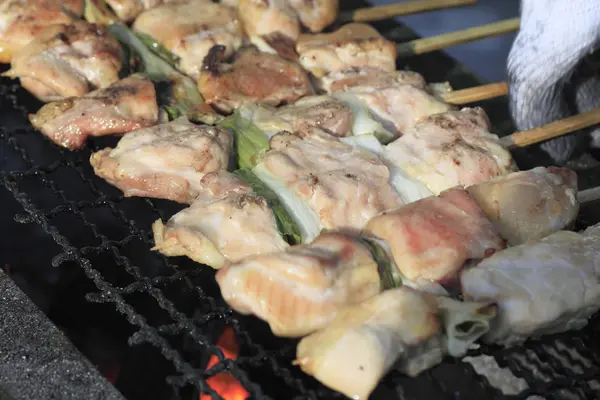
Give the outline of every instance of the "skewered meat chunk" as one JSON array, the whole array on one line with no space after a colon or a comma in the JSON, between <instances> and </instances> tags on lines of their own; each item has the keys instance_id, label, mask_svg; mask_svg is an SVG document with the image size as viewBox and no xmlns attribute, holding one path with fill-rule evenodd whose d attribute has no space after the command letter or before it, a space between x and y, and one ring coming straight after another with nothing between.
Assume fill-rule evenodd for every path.
<instances>
[{"instance_id":1,"label":"skewered meat chunk","mask_svg":"<svg viewBox=\"0 0 600 400\"><path fill-rule=\"evenodd\" d=\"M124 22L131 22L146 10L150 10L163 4L172 3L181 3L188 0L105 0L118 18ZM211 1L209 0L204 0L205 4Z\"/></svg>"},{"instance_id":2,"label":"skewered meat chunk","mask_svg":"<svg viewBox=\"0 0 600 400\"><path fill-rule=\"evenodd\" d=\"M296 49L300 57L300 63L317 78L328 74L342 71L351 68L374 68L384 71L393 72L396 67L396 45L382 37L377 30L366 24L350 23L331 33L301 35L298 39Z\"/></svg>"},{"instance_id":3,"label":"skewered meat chunk","mask_svg":"<svg viewBox=\"0 0 600 400\"><path fill-rule=\"evenodd\" d=\"M48 27L55 24L68 24L72 22L83 14L84 0L6 0L0 3L0 63L9 63L14 55L38 36Z\"/></svg>"},{"instance_id":4,"label":"skewered meat chunk","mask_svg":"<svg viewBox=\"0 0 600 400\"><path fill-rule=\"evenodd\" d=\"M89 136L99 136L124 133L154 125L158 120L158 110L155 87L150 79L140 74L134 74L107 87L89 93L82 97L73 97L46 104L36 113L29 116L32 126L40 131L57 145L73 150L82 148Z\"/></svg>"},{"instance_id":5,"label":"skewered meat chunk","mask_svg":"<svg viewBox=\"0 0 600 400\"><path fill-rule=\"evenodd\" d=\"M484 339L489 342L511 345L518 344L532 337L582 328L587 324L588 320L600 307L600 225L595 225L580 233L565 231L556 232L544 238L504 250L483 261L478 265L462 273L461 279L463 295L469 299L482 299L495 302L499 308L499 316Z\"/></svg>"},{"instance_id":6,"label":"skewered meat chunk","mask_svg":"<svg viewBox=\"0 0 600 400\"><path fill-rule=\"evenodd\" d=\"M382 212L399 207L403 202L389 182L390 172L377 155L363 149L346 144L329 135L308 134L302 139L297 134L280 133L270 139L270 150L265 154L263 163L256 168L259 178L275 182L283 192L296 199L306 208L306 213L312 216L312 225L307 223L311 230L303 235L308 241L317 236L322 229L356 231L360 231L370 219Z\"/></svg>"},{"instance_id":7,"label":"skewered meat chunk","mask_svg":"<svg viewBox=\"0 0 600 400\"><path fill-rule=\"evenodd\" d=\"M350 68L324 76L316 81L320 90L330 94L339 91L352 90L353 87L360 88L366 86L373 89L381 89L401 85L410 85L415 87L424 91L428 91L428 86L423 76L416 72L400 70L394 71L383 71L376 68Z\"/></svg>"},{"instance_id":8,"label":"skewered meat chunk","mask_svg":"<svg viewBox=\"0 0 600 400\"><path fill-rule=\"evenodd\" d=\"M214 3L204 0L187 0L189 1L162 5L142 13L135 21L133 29L151 36L163 45L175 55L180 58L178 67L182 72L195 78L199 77L204 59L214 45L220 44L224 57L230 57L242 44L242 31L235 10L227 6Z\"/></svg>"},{"instance_id":9,"label":"skewered meat chunk","mask_svg":"<svg viewBox=\"0 0 600 400\"><path fill-rule=\"evenodd\" d=\"M574 172L565 168L548 167L550 168L539 167L528 171L516 172L500 178L470 186L467 190L474 198L488 217L497 227L503 238L507 239L510 245L519 245L531 240L539 239L569 226L576 219L579 209L579 204L576 198L577 186L577 176Z\"/></svg>"},{"instance_id":10,"label":"skewered meat chunk","mask_svg":"<svg viewBox=\"0 0 600 400\"><path fill-rule=\"evenodd\" d=\"M243 314L253 314L267 322L275 335L286 337L299 337L325 327L344 306L360 303L380 292L381 287L377 264L373 259L369 250L356 238L338 233L331 232L320 235L312 244L289 247L285 252L250 257L235 264L226 266L216 273L216 278L224 299L236 311Z\"/></svg>"},{"instance_id":11,"label":"skewered meat chunk","mask_svg":"<svg viewBox=\"0 0 600 400\"><path fill-rule=\"evenodd\" d=\"M246 34L250 37L259 37L276 33L281 34L296 42L300 32L300 23L293 8L289 4L288 0L239 0L238 9L238 14L243 24Z\"/></svg>"},{"instance_id":12,"label":"skewered meat chunk","mask_svg":"<svg viewBox=\"0 0 600 400\"><path fill-rule=\"evenodd\" d=\"M318 128L334 136L342 137L349 136L351 132L353 117L352 110L341 102L330 96L307 96L289 105L278 108L256 105L247 105L240 110L243 117L250 120L269 137L281 131L295 132L313 128Z\"/></svg>"},{"instance_id":13,"label":"skewered meat chunk","mask_svg":"<svg viewBox=\"0 0 600 400\"><path fill-rule=\"evenodd\" d=\"M206 102L223 112L229 113L234 109L244 105L253 103L277 106L285 102L293 102L302 97L309 94L310 84L307 74L299 65L283 59L275 55L261 52L253 48L245 48L238 53L232 64L224 64L224 46L214 46L204 61L204 66L198 82L198 87Z\"/></svg>"},{"instance_id":14,"label":"skewered meat chunk","mask_svg":"<svg viewBox=\"0 0 600 400\"><path fill-rule=\"evenodd\" d=\"M408 204L393 211L383 213L370 220L366 226L365 233L383 240L388 244L393 258L401 274L408 279L413 281L426 280L442 283L451 283L468 260L482 259L505 247L505 243L476 202L467 191L460 189L451 189L441 193L439 197L433 196Z\"/></svg>"},{"instance_id":15,"label":"skewered meat chunk","mask_svg":"<svg viewBox=\"0 0 600 400\"><path fill-rule=\"evenodd\" d=\"M119 73L122 67L122 61L120 55L120 46L117 40L106 31L98 26L81 21L77 21L68 25L62 24L55 24L46 29L13 56L10 70L3 75L13 78L19 78L22 86L42 101L51 101L58 100L68 97L77 97L82 96L92 90L106 87L119 80Z\"/></svg>"},{"instance_id":16,"label":"skewered meat chunk","mask_svg":"<svg viewBox=\"0 0 600 400\"><path fill-rule=\"evenodd\" d=\"M232 147L232 136L227 130L209 126L198 126L189 122L184 116L176 120L128 133L119 142L115 149L107 148L92 154L90 161L96 174L124 192L125 197L135 196L167 199L183 203L191 203L203 191L202 179L206 173L227 169Z\"/></svg>"},{"instance_id":17,"label":"skewered meat chunk","mask_svg":"<svg viewBox=\"0 0 600 400\"><path fill-rule=\"evenodd\" d=\"M509 151L501 145L497 136L489 132L489 122L485 113L481 108L466 108L459 111L452 111L441 114L431 115L405 131L403 136L388 145L383 156L385 160L401 169L409 176L421 182L435 194L458 185L468 186L502 176L517 170L516 166Z\"/></svg>"},{"instance_id":18,"label":"skewered meat chunk","mask_svg":"<svg viewBox=\"0 0 600 400\"><path fill-rule=\"evenodd\" d=\"M366 400L382 378L398 360L405 373L414 377L424 370L441 362L444 352L441 337L441 326L435 301L431 298L408 288L400 288L386 291L361 303L338 312L331 324L322 330L302 339L297 348L297 362L304 372L314 377L329 388L336 390L353 399Z\"/></svg>"},{"instance_id":19,"label":"skewered meat chunk","mask_svg":"<svg viewBox=\"0 0 600 400\"><path fill-rule=\"evenodd\" d=\"M189 208L182 210L171 218L165 226L160 219L153 224L154 239L156 244L155 249L168 256L186 256L197 262L205 264L217 269L229 262L238 262L246 257L282 251L290 246L281 238L273 213L264 198L253 193L248 185L233 175L225 171L205 175L200 183L204 191Z\"/></svg>"},{"instance_id":20,"label":"skewered meat chunk","mask_svg":"<svg viewBox=\"0 0 600 400\"><path fill-rule=\"evenodd\" d=\"M303 25L313 32L319 32L334 22L337 17L339 9L339 0L312 0L308 1L304 0L289 0L290 5L294 9Z\"/></svg>"}]
</instances>

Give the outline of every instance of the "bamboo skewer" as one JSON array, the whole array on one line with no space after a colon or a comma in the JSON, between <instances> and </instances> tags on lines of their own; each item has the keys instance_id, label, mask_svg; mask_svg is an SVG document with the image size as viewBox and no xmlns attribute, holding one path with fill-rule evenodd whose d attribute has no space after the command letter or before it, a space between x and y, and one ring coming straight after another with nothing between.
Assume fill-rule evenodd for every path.
<instances>
[{"instance_id":1,"label":"bamboo skewer","mask_svg":"<svg viewBox=\"0 0 600 400\"><path fill-rule=\"evenodd\" d=\"M577 131L595 125L600 124L600 108L560 120L536 128L518 132L512 134L501 138L502 144L509 149L524 147L551 139L563 135Z\"/></svg>"},{"instance_id":2,"label":"bamboo skewer","mask_svg":"<svg viewBox=\"0 0 600 400\"><path fill-rule=\"evenodd\" d=\"M504 82L496 82L498 83L493 83L460 90L452 91L445 93L441 93L440 96L444 102L455 105L461 105L506 95L508 92L508 85Z\"/></svg>"},{"instance_id":3,"label":"bamboo skewer","mask_svg":"<svg viewBox=\"0 0 600 400\"><path fill-rule=\"evenodd\" d=\"M600 200L600 186L580 191L578 192L576 196L578 201L580 205L591 203Z\"/></svg>"},{"instance_id":4,"label":"bamboo skewer","mask_svg":"<svg viewBox=\"0 0 600 400\"><path fill-rule=\"evenodd\" d=\"M422 54L465 43L517 31L520 24L520 18L515 18L484 25L470 28L463 30L411 41L399 44L397 48L398 57L406 57L414 55Z\"/></svg>"},{"instance_id":5,"label":"bamboo skewer","mask_svg":"<svg viewBox=\"0 0 600 400\"><path fill-rule=\"evenodd\" d=\"M458 7L476 4L479 0L413 0L389 5L364 8L342 13L338 16L338 22L369 22L378 21L390 18L441 9Z\"/></svg>"}]
</instances>

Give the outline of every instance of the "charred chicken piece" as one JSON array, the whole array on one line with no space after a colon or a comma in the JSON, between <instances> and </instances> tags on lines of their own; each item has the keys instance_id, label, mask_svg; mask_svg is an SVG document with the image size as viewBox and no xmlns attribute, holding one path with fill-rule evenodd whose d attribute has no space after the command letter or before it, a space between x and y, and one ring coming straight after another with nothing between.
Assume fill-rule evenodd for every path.
<instances>
[{"instance_id":1,"label":"charred chicken piece","mask_svg":"<svg viewBox=\"0 0 600 400\"><path fill-rule=\"evenodd\" d=\"M165 224L159 219L153 225L154 238L156 245L154 249L168 256L185 256L197 262L208 265L216 269L220 268L227 263L238 262L247 257L281 251L289 247L280 235L275 218L265 199L254 193L248 185L233 175L225 171L206 174L201 180L202 192L192 205L176 214Z\"/></svg>"},{"instance_id":2,"label":"charred chicken piece","mask_svg":"<svg viewBox=\"0 0 600 400\"><path fill-rule=\"evenodd\" d=\"M107 148L92 154L90 161L97 175L122 191L126 197L136 196L167 199L183 203L191 203L203 191L202 178L208 173L226 169L232 149L232 138L229 132L215 127L194 125L183 117L171 122L131 132L123 137L115 149Z\"/></svg>"},{"instance_id":3,"label":"charred chicken piece","mask_svg":"<svg viewBox=\"0 0 600 400\"><path fill-rule=\"evenodd\" d=\"M31 114L29 118L32 125L59 146L74 150L82 148L89 136L99 136L125 133L157 124L159 111L157 104L155 86L146 76L135 74L114 83L108 87L91 92L82 97L73 97L46 104L35 114Z\"/></svg>"},{"instance_id":4,"label":"charred chicken piece","mask_svg":"<svg viewBox=\"0 0 600 400\"><path fill-rule=\"evenodd\" d=\"M15 54L37 37L48 27L55 24L68 24L72 22L83 14L84 0L5 0L0 3L0 63L10 63Z\"/></svg>"},{"instance_id":5,"label":"charred chicken piece","mask_svg":"<svg viewBox=\"0 0 600 400\"><path fill-rule=\"evenodd\" d=\"M384 159L402 170L412 178L421 182L431 191L436 194L455 186L468 186L502 176L518 170L509 151L501 145L497 136L489 132L489 120L482 108L466 108L459 111L453 111L431 115L406 130L403 136L388 145L384 152Z\"/></svg>"},{"instance_id":6,"label":"charred chicken piece","mask_svg":"<svg viewBox=\"0 0 600 400\"><path fill-rule=\"evenodd\" d=\"M396 265L403 276L412 281L427 280L444 284L453 282L467 261L482 259L505 247L505 243L479 206L466 190L458 189L451 189L442 193L439 197L433 196L408 204L393 211L383 213L369 221L365 229L366 234L385 241Z\"/></svg>"},{"instance_id":7,"label":"charred chicken piece","mask_svg":"<svg viewBox=\"0 0 600 400\"><path fill-rule=\"evenodd\" d=\"M250 38L255 37L267 36L274 34L280 34L288 38L293 41L296 41L300 33L300 23L294 10L290 5L288 0L240 0L238 6L238 14L243 24L245 32Z\"/></svg>"},{"instance_id":8,"label":"charred chicken piece","mask_svg":"<svg viewBox=\"0 0 600 400\"><path fill-rule=\"evenodd\" d=\"M277 108L257 105L249 105L240 109L242 116L250 120L269 137L281 131L287 131L291 132L302 131L312 128L318 128L334 136L343 137L351 135L353 117L352 110L340 101L328 96L308 96L298 100L295 103Z\"/></svg>"},{"instance_id":9,"label":"charred chicken piece","mask_svg":"<svg viewBox=\"0 0 600 400\"><path fill-rule=\"evenodd\" d=\"M366 24L352 23L343 26L335 32L322 34L311 34L301 35L298 39L296 49L300 57L300 63L316 77L320 78L325 75L353 68L375 68L382 71L393 72L396 68L396 45L382 37L377 30Z\"/></svg>"},{"instance_id":10,"label":"charred chicken piece","mask_svg":"<svg viewBox=\"0 0 600 400\"><path fill-rule=\"evenodd\" d=\"M244 314L253 314L267 322L275 335L286 337L299 337L323 328L330 323L337 313L346 306L359 303L381 292L381 287L377 264L373 259L369 250L358 240L350 236L332 232L321 235L312 244L289 247L286 251L250 257L231 265L226 266L217 272L216 278L224 298L229 305L238 312Z\"/></svg>"},{"instance_id":11,"label":"charred chicken piece","mask_svg":"<svg viewBox=\"0 0 600 400\"><path fill-rule=\"evenodd\" d=\"M163 5L144 12L138 17L133 25L134 30L151 36L179 58L178 68L186 74L194 78L198 78L205 58L213 46L220 45L223 52L223 57L230 57L242 44L242 31L235 10L230 7L205 0L187 0Z\"/></svg>"},{"instance_id":12,"label":"charred chicken piece","mask_svg":"<svg viewBox=\"0 0 600 400\"><path fill-rule=\"evenodd\" d=\"M19 78L22 86L42 101L51 101L63 99L69 97L80 97L93 90L107 87L118 80L122 64L120 53L120 46L117 40L100 27L83 21L77 21L67 25L56 24L47 28L31 42L25 46L12 57L11 69L3 75L15 78Z\"/></svg>"},{"instance_id":13,"label":"charred chicken piece","mask_svg":"<svg viewBox=\"0 0 600 400\"><path fill-rule=\"evenodd\" d=\"M308 28L313 33L322 31L325 28L335 22L339 11L339 0L312 0L308 1L304 0L289 0L289 3L296 13L302 24Z\"/></svg>"},{"instance_id":14,"label":"charred chicken piece","mask_svg":"<svg viewBox=\"0 0 600 400\"><path fill-rule=\"evenodd\" d=\"M299 65L281 58L275 55L261 52L253 48L244 48L235 57L231 64L225 62L225 50L223 46L217 45L212 48L204 61L203 69L198 80L198 87L206 102L224 113L229 113L234 109L247 104L262 104L276 106L286 102L293 102L310 93L310 84L307 74Z\"/></svg>"},{"instance_id":15,"label":"charred chicken piece","mask_svg":"<svg viewBox=\"0 0 600 400\"><path fill-rule=\"evenodd\" d=\"M577 188L577 177L575 172L565 168L547 167L539 167L531 170L512 173L506 176L477 184L466 189L473 196L487 216L498 228L502 236L506 239L510 245L518 245L547 236L552 233L568 227L574 222L579 210L579 204L576 198Z\"/></svg>"}]
</instances>

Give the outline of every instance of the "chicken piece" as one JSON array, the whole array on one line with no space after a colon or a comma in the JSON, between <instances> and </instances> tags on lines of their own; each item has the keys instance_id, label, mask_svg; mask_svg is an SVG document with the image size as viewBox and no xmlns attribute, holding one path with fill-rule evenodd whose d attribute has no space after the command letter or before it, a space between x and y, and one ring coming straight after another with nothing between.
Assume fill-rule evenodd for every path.
<instances>
[{"instance_id":1,"label":"chicken piece","mask_svg":"<svg viewBox=\"0 0 600 400\"><path fill-rule=\"evenodd\" d=\"M547 236L552 233L564 229L573 223L579 212L579 204L576 198L576 193L578 188L576 173L566 168L545 167L538 167L528 171L516 172L500 178L470 186L467 190L473 197L488 217L497 227L502 236L506 239L510 245L517 245Z\"/></svg>"},{"instance_id":2,"label":"chicken piece","mask_svg":"<svg viewBox=\"0 0 600 400\"><path fill-rule=\"evenodd\" d=\"M42 33L48 27L55 24L68 24L72 22L83 14L84 0L5 0L0 3L0 63L10 63L14 55Z\"/></svg>"},{"instance_id":3,"label":"chicken piece","mask_svg":"<svg viewBox=\"0 0 600 400\"><path fill-rule=\"evenodd\" d=\"M530 338L581 328L588 324L588 320L600 307L600 223L580 233L568 231L560 231L543 238L504 250L483 261L478 265L463 272L461 278L463 295L469 299L494 301L499 309L499 315L491 329L483 339L487 342L508 345L517 345Z\"/></svg>"},{"instance_id":4,"label":"chicken piece","mask_svg":"<svg viewBox=\"0 0 600 400\"><path fill-rule=\"evenodd\" d=\"M95 173L112 185L122 190L126 197L136 196L167 199L183 203L192 203L203 190L202 179L207 173L226 169L232 149L232 136L228 131L215 127L194 125L182 117L174 121L135 131L125 135L114 149L107 148L92 154L90 161Z\"/></svg>"},{"instance_id":5,"label":"chicken piece","mask_svg":"<svg viewBox=\"0 0 600 400\"><path fill-rule=\"evenodd\" d=\"M321 235L311 244L290 247L284 252L250 257L238 263L226 266L216 273L216 278L224 299L233 309L242 314L253 314L267 322L275 335L285 337L300 337L325 327L344 306L360 303L379 293L381 289L378 267L367 247L354 237L335 232L330 232Z\"/></svg>"},{"instance_id":6,"label":"chicken piece","mask_svg":"<svg viewBox=\"0 0 600 400\"><path fill-rule=\"evenodd\" d=\"M249 105L240 109L241 115L250 120L270 138L277 133L281 131L295 132L305 130L312 127L320 129L334 136L343 137L351 135L353 116L351 109L338 100L328 96L307 96L292 104L278 108L256 105Z\"/></svg>"},{"instance_id":7,"label":"chicken piece","mask_svg":"<svg viewBox=\"0 0 600 400\"><path fill-rule=\"evenodd\" d=\"M214 46L204 61L203 70L198 81L198 87L206 102L221 111L227 113L246 104L254 103L277 106L285 102L293 102L310 93L310 83L307 74L299 65L285 60L275 55L261 52L253 48L247 48L240 51L232 64L224 64L224 46Z\"/></svg>"},{"instance_id":8,"label":"chicken piece","mask_svg":"<svg viewBox=\"0 0 600 400\"><path fill-rule=\"evenodd\" d=\"M227 6L235 8L237 8L240 2L240 0L221 0L220 3Z\"/></svg>"},{"instance_id":9,"label":"chicken piece","mask_svg":"<svg viewBox=\"0 0 600 400\"><path fill-rule=\"evenodd\" d=\"M213 46L220 45L223 52L222 57L230 57L242 44L243 34L235 10L229 7L204 0L189 0L183 3L179 2L160 6L144 12L137 18L133 26L134 30L151 36L179 58L178 68L186 74L194 78L198 78L205 58Z\"/></svg>"},{"instance_id":10,"label":"chicken piece","mask_svg":"<svg viewBox=\"0 0 600 400\"><path fill-rule=\"evenodd\" d=\"M265 154L263 163L257 167L260 178L277 182L282 192L288 192L290 197L297 199L298 207L304 207L306 213L312 215L312 224L302 237L313 238L323 229L355 232L361 230L369 220L380 213L402 205L402 200L389 182L390 174L388 169L380 160L378 156L366 150L346 144L329 135L308 134L303 139L290 133L279 133L270 139L270 150Z\"/></svg>"},{"instance_id":11,"label":"chicken piece","mask_svg":"<svg viewBox=\"0 0 600 400\"><path fill-rule=\"evenodd\" d=\"M119 79L119 73L122 67L122 61L120 55L120 46L117 40L106 31L98 26L81 21L77 21L68 25L56 24L47 28L32 41L14 54L11 63L11 69L2 75L14 78L19 78L22 86L43 102L58 100L68 97L79 97L94 89L105 88Z\"/></svg>"},{"instance_id":12,"label":"chicken piece","mask_svg":"<svg viewBox=\"0 0 600 400\"><path fill-rule=\"evenodd\" d=\"M130 22L137 18L141 13L167 3L181 3L189 0L105 0L117 17L124 22ZM205 4L212 0L204 0Z\"/></svg>"},{"instance_id":13,"label":"chicken piece","mask_svg":"<svg viewBox=\"0 0 600 400\"><path fill-rule=\"evenodd\" d=\"M383 89L389 87L404 85L411 85L418 89L425 91L429 90L428 85L423 76L416 72L412 71L399 70L395 71L385 71L375 68L349 68L341 71L332 73L324 76L316 81L318 89L330 94L340 91L352 90L352 88L359 88L367 86L372 89Z\"/></svg>"},{"instance_id":14,"label":"chicken piece","mask_svg":"<svg viewBox=\"0 0 600 400\"><path fill-rule=\"evenodd\" d=\"M296 62L298 61L298 55L295 48L296 44L295 41L284 35L278 32L274 32L270 34L261 36L253 36L249 38L250 43L258 48L262 52L273 54L278 56L286 60Z\"/></svg>"},{"instance_id":15,"label":"chicken piece","mask_svg":"<svg viewBox=\"0 0 600 400\"><path fill-rule=\"evenodd\" d=\"M282 34L295 42L300 34L301 26L296 13L287 0L239 0L238 9L238 14L246 33L250 38L255 37L259 37L276 33Z\"/></svg>"},{"instance_id":16,"label":"chicken piece","mask_svg":"<svg viewBox=\"0 0 600 400\"><path fill-rule=\"evenodd\" d=\"M365 233L383 240L388 244L394 261L402 275L410 280L416 281L423 279L441 283L452 283L468 260L482 259L505 247L505 242L499 235L476 202L467 191L460 189L451 189L444 192L438 197L434 196L420 200L375 217L366 224Z\"/></svg>"},{"instance_id":17,"label":"chicken piece","mask_svg":"<svg viewBox=\"0 0 600 400\"><path fill-rule=\"evenodd\" d=\"M40 131L57 145L73 150L83 148L89 136L100 136L125 133L155 125L158 120L158 110L155 87L150 79L141 74L135 74L112 84L106 88L91 92L82 97L73 97L46 104L35 114L30 114L29 118L33 127Z\"/></svg>"},{"instance_id":18,"label":"chicken piece","mask_svg":"<svg viewBox=\"0 0 600 400\"><path fill-rule=\"evenodd\" d=\"M160 219L153 224L154 239L156 244L154 248L167 256L186 256L195 261L218 269L229 262L238 262L247 257L282 251L289 247L280 235L275 218L265 199L251 192L250 187L233 175L224 171L206 174L200 183L207 192L213 186L209 194L203 193L190 207L175 214L165 226Z\"/></svg>"},{"instance_id":19,"label":"chicken piece","mask_svg":"<svg viewBox=\"0 0 600 400\"><path fill-rule=\"evenodd\" d=\"M338 72L351 68L373 68L389 72L396 71L396 45L384 38L375 29L368 25L359 23L351 23L343 26L334 32L321 34L303 34L298 39L296 49L300 56L299 60L305 69L311 72L315 77L319 78L327 74Z\"/></svg>"},{"instance_id":20,"label":"chicken piece","mask_svg":"<svg viewBox=\"0 0 600 400\"><path fill-rule=\"evenodd\" d=\"M325 28L335 22L339 11L339 0L313 0L309 1L303 0L289 0L289 3L297 14L302 24L307 27L310 31L314 33L322 31Z\"/></svg>"},{"instance_id":21,"label":"chicken piece","mask_svg":"<svg viewBox=\"0 0 600 400\"><path fill-rule=\"evenodd\" d=\"M305 373L314 377L326 386L342 393L347 397L358 400L367 400L379 382L398 360L399 366L408 376L414 376L442 361L444 351L441 336L441 326L435 301L429 296L425 296L409 288L399 288L386 291L361 303L338 312L334 320L325 329L302 339L297 348L297 363Z\"/></svg>"},{"instance_id":22,"label":"chicken piece","mask_svg":"<svg viewBox=\"0 0 600 400\"><path fill-rule=\"evenodd\" d=\"M468 186L490 180L518 170L509 151L502 146L497 135L489 133L489 122L484 111L477 107L448 112L442 114L432 115L405 131L404 135L387 146L383 156L386 161L401 169L409 176L421 182L435 194L457 185Z\"/></svg>"}]
</instances>

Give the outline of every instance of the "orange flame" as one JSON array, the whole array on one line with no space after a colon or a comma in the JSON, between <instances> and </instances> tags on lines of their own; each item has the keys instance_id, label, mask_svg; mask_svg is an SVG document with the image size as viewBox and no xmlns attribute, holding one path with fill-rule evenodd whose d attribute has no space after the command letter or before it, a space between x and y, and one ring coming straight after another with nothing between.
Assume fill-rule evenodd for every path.
<instances>
[{"instance_id":1,"label":"orange flame","mask_svg":"<svg viewBox=\"0 0 600 400\"><path fill-rule=\"evenodd\" d=\"M249 396L248 391L229 373L223 372L215 375L207 379L209 386L225 400L246 400ZM236 360L238 355L239 349L233 328L226 327L218 340L217 345L222 351L226 359ZM219 359L216 355L212 355L206 367L207 370L219 363ZM209 394L200 394L200 400L212 400Z\"/></svg>"}]
</instances>

